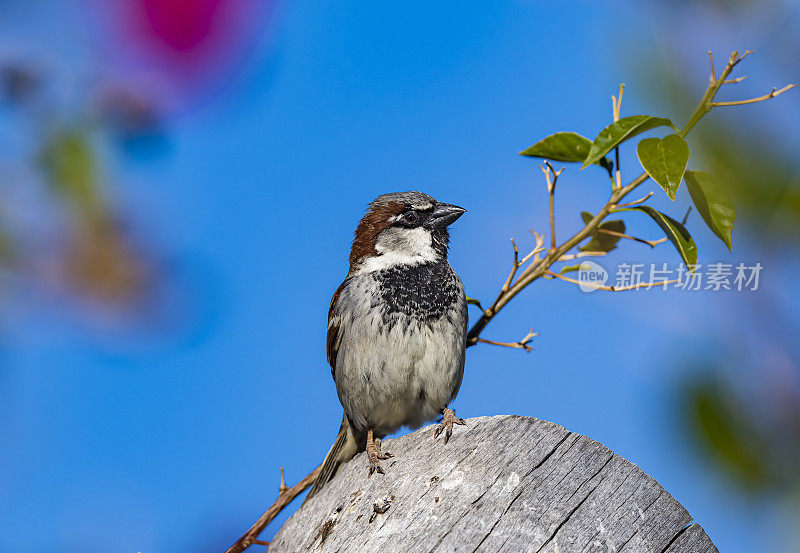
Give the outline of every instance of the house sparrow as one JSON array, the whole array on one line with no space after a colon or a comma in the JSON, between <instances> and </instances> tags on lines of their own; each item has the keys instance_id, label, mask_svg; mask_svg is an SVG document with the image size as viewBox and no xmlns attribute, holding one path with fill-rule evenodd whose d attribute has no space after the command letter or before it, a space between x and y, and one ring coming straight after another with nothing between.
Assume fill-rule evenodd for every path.
<instances>
[{"instance_id":1,"label":"house sparrow","mask_svg":"<svg viewBox=\"0 0 800 553\"><path fill-rule=\"evenodd\" d=\"M414 429L441 414L443 419L434 434L434 439L443 431L445 445L455 424L466 424L447 406L456 396L462 380L465 358L467 306L463 284L447 261L448 227L466 211L460 207L439 202L420 191L383 194L373 201L356 229L351 251L348 276L333 295L329 310L327 340L327 355L344 415L339 433L307 498L313 497L335 474L340 466L361 451L367 450L370 476L373 472L384 473L378 461L392 456L381 450L380 440L404 426Z\"/></svg>"}]
</instances>

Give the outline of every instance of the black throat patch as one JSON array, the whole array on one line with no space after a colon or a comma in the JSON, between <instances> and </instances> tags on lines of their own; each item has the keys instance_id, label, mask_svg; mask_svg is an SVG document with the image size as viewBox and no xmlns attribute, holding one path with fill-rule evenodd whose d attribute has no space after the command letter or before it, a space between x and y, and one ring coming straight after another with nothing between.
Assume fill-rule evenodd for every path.
<instances>
[{"instance_id":1,"label":"black throat patch","mask_svg":"<svg viewBox=\"0 0 800 553\"><path fill-rule=\"evenodd\" d=\"M462 292L458 283L458 278L447 262L440 262L406 266L398 266L379 271L374 275L379 285L380 305L384 321L389 323L395 314L402 314L421 321L441 318L445 312L460 300Z\"/></svg>"}]
</instances>

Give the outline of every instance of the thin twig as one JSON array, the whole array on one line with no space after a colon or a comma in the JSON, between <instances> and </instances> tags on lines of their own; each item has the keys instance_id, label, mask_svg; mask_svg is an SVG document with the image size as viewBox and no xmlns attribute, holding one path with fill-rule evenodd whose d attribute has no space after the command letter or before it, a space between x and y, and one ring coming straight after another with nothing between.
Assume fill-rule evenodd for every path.
<instances>
[{"instance_id":1,"label":"thin twig","mask_svg":"<svg viewBox=\"0 0 800 553\"><path fill-rule=\"evenodd\" d=\"M729 59L729 65L733 68L750 54L755 52L746 49L743 55L739 56L738 51L734 51L731 55Z\"/></svg>"},{"instance_id":2,"label":"thin twig","mask_svg":"<svg viewBox=\"0 0 800 553\"><path fill-rule=\"evenodd\" d=\"M619 87L619 96L617 100L612 94L612 115L614 122L618 122L621 114L621 104L625 86L622 82ZM622 184L621 169L620 163L619 148L618 145L615 149L615 188L621 188Z\"/></svg>"},{"instance_id":3,"label":"thin twig","mask_svg":"<svg viewBox=\"0 0 800 553\"><path fill-rule=\"evenodd\" d=\"M628 207L643 203L652 196L653 196L653 192L649 192L647 195L637 200L628 203L617 205L612 206L612 210L622 208Z\"/></svg>"},{"instance_id":4,"label":"thin twig","mask_svg":"<svg viewBox=\"0 0 800 553\"><path fill-rule=\"evenodd\" d=\"M545 250L542 246L533 250L528 254L519 262L519 266L520 266L524 265L528 261L535 255Z\"/></svg>"},{"instance_id":5,"label":"thin twig","mask_svg":"<svg viewBox=\"0 0 800 553\"><path fill-rule=\"evenodd\" d=\"M682 222L681 224L685 226L689 216L692 210L692 206L690 205L687 210L685 216L683 217Z\"/></svg>"},{"instance_id":6,"label":"thin twig","mask_svg":"<svg viewBox=\"0 0 800 553\"><path fill-rule=\"evenodd\" d=\"M612 115L614 122L619 121L621 114L621 104L625 86L622 82L619 86L619 97L617 98L612 95Z\"/></svg>"},{"instance_id":7,"label":"thin twig","mask_svg":"<svg viewBox=\"0 0 800 553\"><path fill-rule=\"evenodd\" d=\"M642 243L648 245L653 248L657 245L667 241L667 237L652 241L643 239L608 229L598 228L597 232L618 237L623 238Z\"/></svg>"},{"instance_id":8,"label":"thin twig","mask_svg":"<svg viewBox=\"0 0 800 553\"><path fill-rule=\"evenodd\" d=\"M540 260L539 252L540 253L544 251L544 235L541 235L532 229L529 229L532 234L534 235L536 243L535 247L533 251L534 255L532 265L538 263ZM530 256L526 256L526 260L527 258Z\"/></svg>"},{"instance_id":9,"label":"thin twig","mask_svg":"<svg viewBox=\"0 0 800 553\"><path fill-rule=\"evenodd\" d=\"M600 251L584 251L573 254L563 255L556 261L560 262L572 260L579 258L586 257L601 257L607 255L608 252Z\"/></svg>"},{"instance_id":10,"label":"thin twig","mask_svg":"<svg viewBox=\"0 0 800 553\"><path fill-rule=\"evenodd\" d=\"M554 218L555 220L554 209L554 187L551 187L549 194L549 203L550 225L550 237L551 251L555 249L555 225Z\"/></svg>"},{"instance_id":11,"label":"thin twig","mask_svg":"<svg viewBox=\"0 0 800 553\"><path fill-rule=\"evenodd\" d=\"M743 81L748 78L748 74L740 77L731 79L724 80L722 84L735 84Z\"/></svg>"},{"instance_id":12,"label":"thin twig","mask_svg":"<svg viewBox=\"0 0 800 553\"><path fill-rule=\"evenodd\" d=\"M527 268L523 269L523 273L517 278L519 279L535 266L541 262L540 253L544 252L546 249L544 245L544 240L545 236L538 233L530 228L530 232L535 236L535 244L534 249L521 260L518 266L523 267L530 260L530 264ZM493 310L496 306L497 302L501 299L503 293L502 289L492 306Z\"/></svg>"},{"instance_id":13,"label":"thin twig","mask_svg":"<svg viewBox=\"0 0 800 553\"><path fill-rule=\"evenodd\" d=\"M664 286L680 282L680 279L664 281L639 283L622 287L615 287L612 285L603 285L591 282L582 282L548 270L546 273L551 276L565 281L574 284L584 287L590 287L597 290L615 292L628 291L643 288L649 288L657 286Z\"/></svg>"},{"instance_id":14,"label":"thin twig","mask_svg":"<svg viewBox=\"0 0 800 553\"><path fill-rule=\"evenodd\" d=\"M244 535L239 538L225 553L240 553L249 547L250 545L258 543L263 544L257 537L276 516L295 498L306 489L313 484L322 468L322 464L299 482L290 488L279 494L278 498Z\"/></svg>"},{"instance_id":15,"label":"thin twig","mask_svg":"<svg viewBox=\"0 0 800 553\"><path fill-rule=\"evenodd\" d=\"M745 100L717 102L712 102L708 105L712 107L718 107L742 105L764 101L776 97L785 92L797 86L797 84L790 84L777 91L775 86L769 93L759 97Z\"/></svg>"},{"instance_id":16,"label":"thin twig","mask_svg":"<svg viewBox=\"0 0 800 553\"><path fill-rule=\"evenodd\" d=\"M513 264L512 269L507 278L507 279L502 288L503 292L507 290L513 281L514 276L515 276L517 271L520 266L519 259L519 251L514 239L515 238L510 238L513 248Z\"/></svg>"},{"instance_id":17,"label":"thin twig","mask_svg":"<svg viewBox=\"0 0 800 553\"><path fill-rule=\"evenodd\" d=\"M540 167L544 174L546 179L549 198L550 232L551 251L555 250L556 246L555 231L554 198L556 183L558 178L563 171L564 167L557 171L552 166L549 161L545 161L546 168L540 164ZM551 172L552 174L552 181L551 178Z\"/></svg>"},{"instance_id":18,"label":"thin twig","mask_svg":"<svg viewBox=\"0 0 800 553\"><path fill-rule=\"evenodd\" d=\"M530 329L527 335L517 342L501 342L479 338L476 340L479 342L499 346L519 349L523 349L527 352L532 351L534 348L528 345L531 340L539 334Z\"/></svg>"},{"instance_id":19,"label":"thin twig","mask_svg":"<svg viewBox=\"0 0 800 553\"><path fill-rule=\"evenodd\" d=\"M680 136L685 138L694 126L713 108L712 103L720 88L727 79L734 67L744 59L751 51L747 51L741 57L737 51L732 52L724 69L719 77L714 82L710 83L706 91L694 111L685 125L679 132Z\"/></svg>"},{"instance_id":20,"label":"thin twig","mask_svg":"<svg viewBox=\"0 0 800 553\"><path fill-rule=\"evenodd\" d=\"M284 473L284 467L280 467L280 476L279 495L283 494L284 493L289 489L285 482Z\"/></svg>"},{"instance_id":21,"label":"thin twig","mask_svg":"<svg viewBox=\"0 0 800 553\"><path fill-rule=\"evenodd\" d=\"M713 85L716 80L715 68L714 64L714 60L712 51L708 51L708 55L710 60L710 85Z\"/></svg>"},{"instance_id":22,"label":"thin twig","mask_svg":"<svg viewBox=\"0 0 800 553\"><path fill-rule=\"evenodd\" d=\"M536 243L533 250L520 261L518 259L518 249L513 238L511 240L514 252L514 257L511 271L499 294L491 306L486 310L482 309L484 317L496 312L497 305L509 288L514 282L513 280L519 268L523 266L532 256L534 260L532 266L540 261L539 255L544 249L544 236L539 234L531 229L530 232L534 235Z\"/></svg>"}]
</instances>

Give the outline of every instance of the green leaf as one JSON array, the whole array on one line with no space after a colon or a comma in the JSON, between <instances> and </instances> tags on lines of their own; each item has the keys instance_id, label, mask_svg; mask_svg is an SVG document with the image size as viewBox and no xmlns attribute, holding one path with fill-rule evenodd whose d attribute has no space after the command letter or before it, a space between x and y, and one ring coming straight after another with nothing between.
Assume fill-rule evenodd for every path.
<instances>
[{"instance_id":1,"label":"green leaf","mask_svg":"<svg viewBox=\"0 0 800 553\"><path fill-rule=\"evenodd\" d=\"M581 263L576 265L568 266L564 266L559 272L559 274L565 274L567 273L579 271L581 267Z\"/></svg>"},{"instance_id":2,"label":"green leaf","mask_svg":"<svg viewBox=\"0 0 800 553\"><path fill-rule=\"evenodd\" d=\"M467 297L466 296L466 300L468 304L471 304L476 306L483 311L482 305L481 304L479 300L473 298Z\"/></svg>"},{"instance_id":3,"label":"green leaf","mask_svg":"<svg viewBox=\"0 0 800 553\"><path fill-rule=\"evenodd\" d=\"M683 138L677 134L670 134L662 139L658 138L647 138L640 141L637 147L637 155L641 164L650 177L662 187L670 198L674 200L688 163L689 155L689 147Z\"/></svg>"},{"instance_id":4,"label":"green leaf","mask_svg":"<svg viewBox=\"0 0 800 553\"><path fill-rule=\"evenodd\" d=\"M546 137L519 153L525 156L542 158L554 161L569 162L583 162L588 154L592 143L588 138L573 132L559 132ZM603 156L595 163L605 168L611 175L612 171L611 162Z\"/></svg>"},{"instance_id":5,"label":"green leaf","mask_svg":"<svg viewBox=\"0 0 800 553\"><path fill-rule=\"evenodd\" d=\"M590 240L586 245L579 248L581 251L604 252L609 252L615 248L621 237L605 233L595 232ZM622 220L603 221L597 228L602 229L609 230L614 232L624 234L626 227ZM584 224L588 224L594 217L593 214L583 211L581 215Z\"/></svg>"},{"instance_id":6,"label":"green leaf","mask_svg":"<svg viewBox=\"0 0 800 553\"><path fill-rule=\"evenodd\" d=\"M597 162L615 147L624 141L650 129L662 126L667 126L677 130L674 125L669 119L654 117L646 115L635 115L623 118L611 124L601 131L595 139L583 164L582 169Z\"/></svg>"},{"instance_id":7,"label":"green leaf","mask_svg":"<svg viewBox=\"0 0 800 553\"><path fill-rule=\"evenodd\" d=\"M572 132L559 132L546 137L532 146L520 152L521 155L543 158L555 161L572 162L583 162L587 155L591 146L591 141L587 138Z\"/></svg>"},{"instance_id":8,"label":"green leaf","mask_svg":"<svg viewBox=\"0 0 800 553\"><path fill-rule=\"evenodd\" d=\"M668 216L648 206L637 206L618 210L621 211L629 211L633 210L640 211L647 214L658 224L675 247L690 272L694 272L698 257L696 246L691 236L682 224Z\"/></svg>"},{"instance_id":9,"label":"green leaf","mask_svg":"<svg viewBox=\"0 0 800 553\"><path fill-rule=\"evenodd\" d=\"M735 218L734 205L721 183L712 175L708 173L695 171L686 171L684 176L692 200L701 216L711 230L723 241L731 252L731 246L732 232Z\"/></svg>"}]
</instances>

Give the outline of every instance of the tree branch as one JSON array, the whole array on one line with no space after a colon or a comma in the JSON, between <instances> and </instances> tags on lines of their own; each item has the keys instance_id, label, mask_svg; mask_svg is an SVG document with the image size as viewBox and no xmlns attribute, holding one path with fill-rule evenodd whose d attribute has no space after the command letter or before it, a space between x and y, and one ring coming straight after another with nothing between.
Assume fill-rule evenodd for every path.
<instances>
[{"instance_id":1,"label":"tree branch","mask_svg":"<svg viewBox=\"0 0 800 553\"><path fill-rule=\"evenodd\" d=\"M545 257L541 259L534 258L534 262L520 274L508 290L500 292L490 308L486 310L470 329L467 336L467 347L471 347L477 343L480 334L503 307L529 284L544 275L547 269L556 262L570 250L595 232L602 221L620 201L623 198L649 178L646 171L625 186L613 191L608 201L588 224L564 243L547 253Z\"/></svg>"},{"instance_id":2,"label":"tree branch","mask_svg":"<svg viewBox=\"0 0 800 553\"><path fill-rule=\"evenodd\" d=\"M600 224L611 211L617 208L643 203L650 195L625 205L619 202L649 178L646 172L641 174L623 187L614 189L608 201L585 227L559 246L550 249L544 258L538 260L538 254L530 266L519 274L507 290L501 290L491 307L485 311L469 330L467 338L467 348L478 343L480 334L506 304L532 282L546 274L552 264L558 261L574 247L597 231ZM710 82L698 105L679 134L685 138L692 129L712 108L713 101L722 84L727 80L733 68L752 52L746 51L742 56L735 50L730 56L726 65L722 72L714 81Z\"/></svg>"},{"instance_id":3,"label":"tree branch","mask_svg":"<svg viewBox=\"0 0 800 553\"><path fill-rule=\"evenodd\" d=\"M281 485L277 499L243 536L241 536L225 553L240 553L253 544L269 544L257 539L259 535L274 518L299 495L305 490L313 484L322 468L322 464L313 471L299 482L290 488L286 488L283 479L283 469L281 469Z\"/></svg>"}]
</instances>

